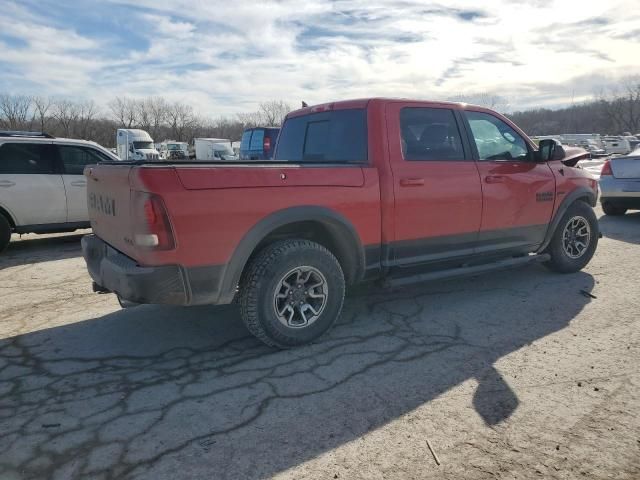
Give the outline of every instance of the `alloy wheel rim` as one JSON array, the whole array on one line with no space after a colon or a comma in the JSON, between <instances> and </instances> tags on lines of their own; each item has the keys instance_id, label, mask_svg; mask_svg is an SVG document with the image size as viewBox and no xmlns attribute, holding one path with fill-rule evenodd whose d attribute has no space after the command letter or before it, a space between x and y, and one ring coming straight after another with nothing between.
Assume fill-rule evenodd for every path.
<instances>
[{"instance_id":1,"label":"alloy wheel rim","mask_svg":"<svg viewBox=\"0 0 640 480\"><path fill-rule=\"evenodd\" d=\"M313 324L321 315L327 303L328 295L328 286L325 276L316 268L309 266L299 266L289 271L282 276L275 289L273 299L274 311L280 323L289 328L304 328Z\"/></svg>"},{"instance_id":2,"label":"alloy wheel rim","mask_svg":"<svg viewBox=\"0 0 640 480\"><path fill-rule=\"evenodd\" d=\"M563 248L568 257L575 259L579 258L585 253L589 246L591 238L591 229L588 221L583 216L575 216L568 221L563 232Z\"/></svg>"}]
</instances>

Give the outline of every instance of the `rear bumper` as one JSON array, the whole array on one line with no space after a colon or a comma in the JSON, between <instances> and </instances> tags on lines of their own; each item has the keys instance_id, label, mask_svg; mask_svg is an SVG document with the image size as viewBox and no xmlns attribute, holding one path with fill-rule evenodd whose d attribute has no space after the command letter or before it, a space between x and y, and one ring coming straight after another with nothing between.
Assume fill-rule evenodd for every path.
<instances>
[{"instance_id":1,"label":"rear bumper","mask_svg":"<svg viewBox=\"0 0 640 480\"><path fill-rule=\"evenodd\" d=\"M632 196L628 197L622 196L600 197L601 204L608 203L614 206L619 207L630 209L640 209L640 195L638 196Z\"/></svg>"},{"instance_id":2,"label":"rear bumper","mask_svg":"<svg viewBox=\"0 0 640 480\"><path fill-rule=\"evenodd\" d=\"M141 303L181 305L194 305L228 303L233 299L219 294L224 272L224 266L212 266L187 268L177 265L149 266L140 266L132 259L114 249L96 235L87 235L81 240L83 254L90 276L96 284L104 289L117 294L124 299L132 302Z\"/></svg>"}]
</instances>

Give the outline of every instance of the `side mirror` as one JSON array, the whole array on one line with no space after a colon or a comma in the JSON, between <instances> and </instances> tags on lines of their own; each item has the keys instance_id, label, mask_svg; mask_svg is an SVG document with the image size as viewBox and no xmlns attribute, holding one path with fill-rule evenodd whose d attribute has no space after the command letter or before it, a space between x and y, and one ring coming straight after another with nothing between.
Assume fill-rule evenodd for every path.
<instances>
[{"instance_id":1,"label":"side mirror","mask_svg":"<svg viewBox=\"0 0 640 480\"><path fill-rule=\"evenodd\" d=\"M548 162L554 160L562 160L566 155L564 150L561 144L557 140L551 139L544 139L539 142L538 159L542 162Z\"/></svg>"},{"instance_id":2,"label":"side mirror","mask_svg":"<svg viewBox=\"0 0 640 480\"><path fill-rule=\"evenodd\" d=\"M132 153L134 153L134 150L133 145L130 145L129 147L129 151Z\"/></svg>"}]
</instances>

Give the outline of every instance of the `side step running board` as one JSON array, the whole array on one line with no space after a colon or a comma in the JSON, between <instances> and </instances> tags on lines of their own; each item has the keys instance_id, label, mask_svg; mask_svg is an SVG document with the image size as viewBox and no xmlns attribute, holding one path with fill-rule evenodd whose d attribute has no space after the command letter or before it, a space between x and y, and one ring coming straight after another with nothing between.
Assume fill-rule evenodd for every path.
<instances>
[{"instance_id":1,"label":"side step running board","mask_svg":"<svg viewBox=\"0 0 640 480\"><path fill-rule=\"evenodd\" d=\"M440 280L480 274L487 272L512 268L522 266L527 264L544 262L550 260L550 254L538 254L506 259L491 263L472 266L465 266L457 268L418 274L409 276L395 277L386 278L383 282L383 286L387 288L402 286L410 284Z\"/></svg>"}]
</instances>

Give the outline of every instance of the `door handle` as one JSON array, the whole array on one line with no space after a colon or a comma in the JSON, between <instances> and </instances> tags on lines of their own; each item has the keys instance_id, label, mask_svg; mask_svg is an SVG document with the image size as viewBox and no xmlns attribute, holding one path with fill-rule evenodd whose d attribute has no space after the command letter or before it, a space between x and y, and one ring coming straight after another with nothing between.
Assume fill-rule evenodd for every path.
<instances>
[{"instance_id":1,"label":"door handle","mask_svg":"<svg viewBox=\"0 0 640 480\"><path fill-rule=\"evenodd\" d=\"M15 185L15 182L7 180L2 180L4 181L0 181L0 187L10 187Z\"/></svg>"},{"instance_id":2,"label":"door handle","mask_svg":"<svg viewBox=\"0 0 640 480\"><path fill-rule=\"evenodd\" d=\"M400 180L400 185L403 186L421 186L425 184L424 178L404 178Z\"/></svg>"},{"instance_id":3,"label":"door handle","mask_svg":"<svg viewBox=\"0 0 640 480\"><path fill-rule=\"evenodd\" d=\"M86 186L86 181L82 180L78 180L76 181L72 181L71 184L73 186Z\"/></svg>"},{"instance_id":4,"label":"door handle","mask_svg":"<svg viewBox=\"0 0 640 480\"><path fill-rule=\"evenodd\" d=\"M505 179L505 177L500 175L489 175L485 177L485 182L490 184L499 183L503 183Z\"/></svg>"}]
</instances>

